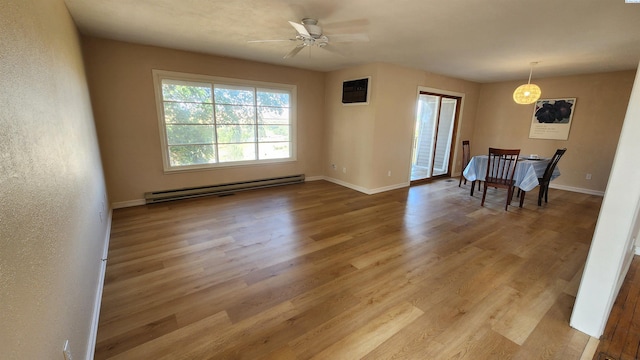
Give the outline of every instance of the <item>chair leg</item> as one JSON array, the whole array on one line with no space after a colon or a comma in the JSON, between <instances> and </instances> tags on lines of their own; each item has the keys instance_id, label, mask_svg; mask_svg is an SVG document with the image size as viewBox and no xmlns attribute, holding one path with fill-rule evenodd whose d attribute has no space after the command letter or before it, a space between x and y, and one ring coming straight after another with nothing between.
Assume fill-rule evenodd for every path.
<instances>
[{"instance_id":1,"label":"chair leg","mask_svg":"<svg viewBox=\"0 0 640 360\"><path fill-rule=\"evenodd\" d=\"M526 195L526 192L525 191L521 191L520 201L519 203L519 207L521 208L523 207L524 199ZM520 194L520 189L518 190L519 192Z\"/></svg>"},{"instance_id":2,"label":"chair leg","mask_svg":"<svg viewBox=\"0 0 640 360\"><path fill-rule=\"evenodd\" d=\"M459 183L459 187L461 186L462 182L464 176L462 174L460 177ZM465 186L466 184L466 178L465 180Z\"/></svg>"},{"instance_id":3,"label":"chair leg","mask_svg":"<svg viewBox=\"0 0 640 360\"><path fill-rule=\"evenodd\" d=\"M545 203L548 203L548 193L549 189L547 184L545 187Z\"/></svg>"},{"instance_id":4,"label":"chair leg","mask_svg":"<svg viewBox=\"0 0 640 360\"><path fill-rule=\"evenodd\" d=\"M481 200L481 206L484 206L485 199L486 197L486 192L487 190L486 183L483 190L482 202Z\"/></svg>"},{"instance_id":5,"label":"chair leg","mask_svg":"<svg viewBox=\"0 0 640 360\"><path fill-rule=\"evenodd\" d=\"M507 198L505 207L505 211L507 211L512 199L513 193L513 188L509 187L507 191Z\"/></svg>"},{"instance_id":6,"label":"chair leg","mask_svg":"<svg viewBox=\"0 0 640 360\"><path fill-rule=\"evenodd\" d=\"M544 188L546 188L542 185L541 184L538 196L538 206L541 206L542 204L542 198L544 194Z\"/></svg>"},{"instance_id":7,"label":"chair leg","mask_svg":"<svg viewBox=\"0 0 640 360\"><path fill-rule=\"evenodd\" d=\"M473 196L474 192L474 189L476 181L472 181L472 185L470 191L470 196ZM479 188L478 190L480 190Z\"/></svg>"}]
</instances>

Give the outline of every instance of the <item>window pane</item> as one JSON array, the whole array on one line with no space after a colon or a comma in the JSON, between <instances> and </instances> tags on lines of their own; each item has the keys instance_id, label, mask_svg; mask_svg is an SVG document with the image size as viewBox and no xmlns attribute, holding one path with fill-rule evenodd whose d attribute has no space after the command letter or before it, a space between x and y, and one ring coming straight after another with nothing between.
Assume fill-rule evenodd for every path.
<instances>
[{"instance_id":1,"label":"window pane","mask_svg":"<svg viewBox=\"0 0 640 360\"><path fill-rule=\"evenodd\" d=\"M230 162L241 161L256 160L255 147L254 142L249 144L227 144L218 146L219 154L219 162Z\"/></svg>"},{"instance_id":2,"label":"window pane","mask_svg":"<svg viewBox=\"0 0 640 360\"><path fill-rule=\"evenodd\" d=\"M254 88L248 87L244 87L224 85L214 85L214 93L215 103L220 104L252 105L255 105Z\"/></svg>"},{"instance_id":3,"label":"window pane","mask_svg":"<svg viewBox=\"0 0 640 360\"><path fill-rule=\"evenodd\" d=\"M165 102L164 105L165 123L170 124L213 124L213 105L209 104L185 103Z\"/></svg>"},{"instance_id":4,"label":"window pane","mask_svg":"<svg viewBox=\"0 0 640 360\"><path fill-rule=\"evenodd\" d=\"M290 146L288 142L282 142L280 143L259 143L259 149L260 159L277 159L286 158L290 157Z\"/></svg>"},{"instance_id":5,"label":"window pane","mask_svg":"<svg viewBox=\"0 0 640 360\"><path fill-rule=\"evenodd\" d=\"M257 104L260 106L283 107L289 107L289 102L290 100L289 93L285 91L270 90L260 89L257 93Z\"/></svg>"},{"instance_id":6,"label":"window pane","mask_svg":"<svg viewBox=\"0 0 640 360\"><path fill-rule=\"evenodd\" d=\"M260 142L277 141L289 141L289 125L259 125L258 128L259 140Z\"/></svg>"},{"instance_id":7,"label":"window pane","mask_svg":"<svg viewBox=\"0 0 640 360\"><path fill-rule=\"evenodd\" d=\"M167 72L154 70L154 78L159 87L156 92L161 109L159 122L160 128L165 134L163 153L167 161L164 168L168 171L175 170L192 165L203 167L234 166L244 163L254 164L263 160L293 158L291 152L295 147L295 115L290 110L293 106L295 86L279 84L264 84L257 88L253 82L240 79L220 79L212 77Z\"/></svg>"},{"instance_id":8,"label":"window pane","mask_svg":"<svg viewBox=\"0 0 640 360\"><path fill-rule=\"evenodd\" d=\"M289 124L289 109L287 108L258 107L258 122L262 124Z\"/></svg>"},{"instance_id":9,"label":"window pane","mask_svg":"<svg viewBox=\"0 0 640 360\"><path fill-rule=\"evenodd\" d=\"M162 80L162 89L163 99L171 101L211 103L211 85L207 83L202 83L168 80Z\"/></svg>"},{"instance_id":10,"label":"window pane","mask_svg":"<svg viewBox=\"0 0 640 360\"><path fill-rule=\"evenodd\" d=\"M168 145L192 144L210 144L214 143L214 125L166 125Z\"/></svg>"},{"instance_id":11,"label":"window pane","mask_svg":"<svg viewBox=\"0 0 640 360\"><path fill-rule=\"evenodd\" d=\"M219 124L255 124L255 106L237 105L216 105L216 122Z\"/></svg>"},{"instance_id":12,"label":"window pane","mask_svg":"<svg viewBox=\"0 0 640 360\"><path fill-rule=\"evenodd\" d=\"M169 158L171 166L179 166L203 164L215 163L215 149L213 145L180 145L178 146L169 146Z\"/></svg>"},{"instance_id":13,"label":"window pane","mask_svg":"<svg viewBox=\"0 0 640 360\"><path fill-rule=\"evenodd\" d=\"M255 135L255 126L249 125L222 125L217 127L218 143L233 143L252 142L256 142Z\"/></svg>"}]
</instances>

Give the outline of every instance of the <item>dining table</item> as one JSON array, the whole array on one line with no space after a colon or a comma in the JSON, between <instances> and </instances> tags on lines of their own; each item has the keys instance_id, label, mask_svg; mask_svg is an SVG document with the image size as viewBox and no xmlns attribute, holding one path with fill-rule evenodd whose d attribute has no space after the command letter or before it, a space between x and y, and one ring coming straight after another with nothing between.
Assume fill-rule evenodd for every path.
<instances>
[{"instance_id":1,"label":"dining table","mask_svg":"<svg viewBox=\"0 0 640 360\"><path fill-rule=\"evenodd\" d=\"M517 162L514 175L515 186L526 192L531 190L538 186L539 182L538 178L542 178L547 166L552 158L538 158L520 157ZM472 158L463 172L464 177L470 181L485 181L488 161L488 155L479 155ZM552 174L551 179L552 180L560 176L560 171L557 165ZM471 188L471 195L473 195L473 185Z\"/></svg>"}]
</instances>

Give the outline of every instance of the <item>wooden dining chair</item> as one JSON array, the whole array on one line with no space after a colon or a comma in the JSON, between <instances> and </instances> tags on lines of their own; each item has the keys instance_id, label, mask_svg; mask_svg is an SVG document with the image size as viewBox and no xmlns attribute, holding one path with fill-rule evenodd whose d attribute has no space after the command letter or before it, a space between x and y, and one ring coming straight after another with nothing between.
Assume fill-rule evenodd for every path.
<instances>
[{"instance_id":1,"label":"wooden dining chair","mask_svg":"<svg viewBox=\"0 0 640 360\"><path fill-rule=\"evenodd\" d=\"M548 203L548 190L552 175L555 169L557 164L562 156L563 156L567 149L563 148L564 149L558 149L547 166L544 173L543 177L538 179L540 187L538 198L538 206L542 206L542 198L544 195L545 203Z\"/></svg>"},{"instance_id":2,"label":"wooden dining chair","mask_svg":"<svg viewBox=\"0 0 640 360\"><path fill-rule=\"evenodd\" d=\"M469 163L471 158L470 153L470 144L469 140L463 140L462 143L462 172L466 168ZM459 184L459 188L461 185L464 178L464 182L465 186L467 183L467 179L463 176L465 175L461 174Z\"/></svg>"},{"instance_id":3,"label":"wooden dining chair","mask_svg":"<svg viewBox=\"0 0 640 360\"><path fill-rule=\"evenodd\" d=\"M471 159L470 150L470 141L468 140L463 140L462 143L462 151L463 149L462 158L462 172L465 172L464 171L468 165ZM459 182L459 187L460 187L464 179L464 183L466 186L467 182L467 179L465 178L463 173L461 173L460 179ZM480 186L481 182L477 180L478 184L478 190L480 190ZM472 181L472 190L475 185L476 181Z\"/></svg>"},{"instance_id":4,"label":"wooden dining chair","mask_svg":"<svg viewBox=\"0 0 640 360\"><path fill-rule=\"evenodd\" d=\"M482 199L481 206L484 206L487 189L488 187L503 188L507 188L507 196L505 210L506 211L511 202L513 195L515 182L513 179L520 151L520 149L503 149L489 148L488 160Z\"/></svg>"}]
</instances>

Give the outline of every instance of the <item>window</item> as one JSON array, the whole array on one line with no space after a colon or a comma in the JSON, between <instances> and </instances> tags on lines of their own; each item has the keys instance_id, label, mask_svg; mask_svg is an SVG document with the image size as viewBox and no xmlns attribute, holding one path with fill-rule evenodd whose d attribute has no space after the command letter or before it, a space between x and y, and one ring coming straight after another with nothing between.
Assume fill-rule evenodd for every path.
<instances>
[{"instance_id":1,"label":"window","mask_svg":"<svg viewBox=\"0 0 640 360\"><path fill-rule=\"evenodd\" d=\"M227 166L234 166L270 162L295 161L295 86L279 84L254 82L234 79L224 79L195 75L153 70L154 77L165 171L183 170Z\"/></svg>"}]
</instances>

